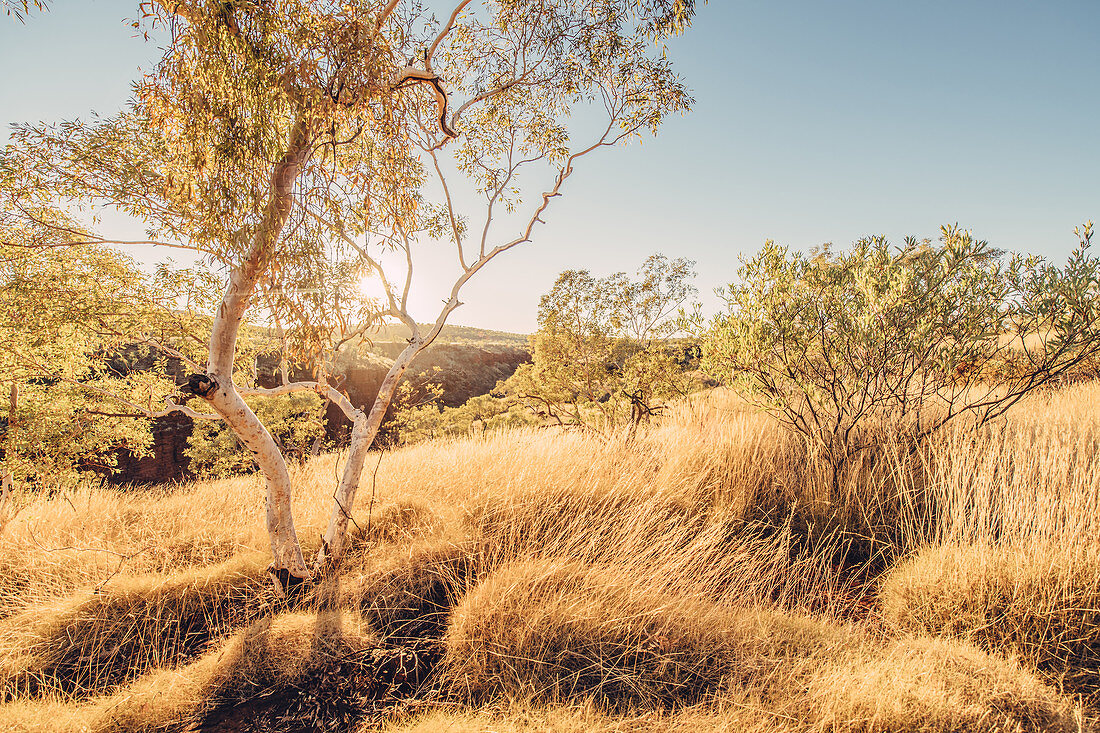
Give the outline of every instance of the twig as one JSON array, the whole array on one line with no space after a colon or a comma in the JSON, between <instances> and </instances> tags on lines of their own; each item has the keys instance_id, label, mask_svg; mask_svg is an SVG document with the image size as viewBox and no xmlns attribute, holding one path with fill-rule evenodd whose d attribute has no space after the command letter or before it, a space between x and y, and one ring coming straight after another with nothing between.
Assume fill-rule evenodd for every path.
<instances>
[{"instance_id":1,"label":"twig","mask_svg":"<svg viewBox=\"0 0 1100 733\"><path fill-rule=\"evenodd\" d=\"M155 545L150 544L137 551L127 554L121 553L104 548L92 548L69 546L54 548L44 547L30 530L28 533L34 545L42 551L50 553L67 551L86 552L101 552L119 558L119 563L115 570L94 587L93 592L98 594L104 585L120 573L126 562L149 550L154 549Z\"/></svg>"},{"instance_id":2,"label":"twig","mask_svg":"<svg viewBox=\"0 0 1100 733\"><path fill-rule=\"evenodd\" d=\"M28 533L34 545L42 551L51 553L67 551L86 552L100 552L118 557L124 560L129 559L155 547L155 545L149 545L131 554L126 554L104 548L92 548L86 547L68 546L53 548L46 547L39 542L32 532Z\"/></svg>"}]
</instances>

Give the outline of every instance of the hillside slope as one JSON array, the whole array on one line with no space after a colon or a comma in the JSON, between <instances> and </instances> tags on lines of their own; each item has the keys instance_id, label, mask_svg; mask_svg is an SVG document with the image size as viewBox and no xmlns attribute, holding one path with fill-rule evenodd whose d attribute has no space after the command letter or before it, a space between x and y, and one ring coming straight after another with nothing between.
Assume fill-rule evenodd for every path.
<instances>
[{"instance_id":1,"label":"hillside slope","mask_svg":"<svg viewBox=\"0 0 1100 733\"><path fill-rule=\"evenodd\" d=\"M1078 610L1100 608L1096 587L1078 584L1084 556L1099 555L1100 385L1082 385L1030 399L1018 416L981 435L947 434L915 461L887 451L834 486L827 472L770 421L718 390L685 402L632 441L543 429L419 444L377 457L377 474L365 472L350 555L340 570L290 602L275 597L267 583L262 481L256 476L190 484L159 493L90 488L51 497L18 497L18 511L0 530L0 729L19 731L253 730L528 731L1095 731L1100 672L1063 666L1087 658L1094 619ZM340 455L326 455L294 470L296 523L309 550L325 525ZM1021 591L1011 616L977 617L965 605L975 587ZM998 560L934 576L912 564L927 556L930 571L962 544ZM918 628L931 613L952 615L952 629ZM1046 636L1052 617L1078 624L1077 632Z\"/></svg>"}]
</instances>

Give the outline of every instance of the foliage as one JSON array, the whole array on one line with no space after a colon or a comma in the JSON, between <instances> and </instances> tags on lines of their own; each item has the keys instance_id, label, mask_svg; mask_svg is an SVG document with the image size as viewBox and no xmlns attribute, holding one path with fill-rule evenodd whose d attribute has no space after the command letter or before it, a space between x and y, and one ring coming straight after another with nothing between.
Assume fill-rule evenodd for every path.
<instances>
[{"instance_id":1,"label":"foliage","mask_svg":"<svg viewBox=\"0 0 1100 733\"><path fill-rule=\"evenodd\" d=\"M138 455L146 454L151 443L150 421L136 411L158 408L175 388L163 358L152 361L149 369L134 372L125 362L142 350L130 337L139 321L151 330L157 325L168 326L158 317L157 300L162 293L139 272L132 261L102 246L47 250L31 254L14 244L0 244L0 383L3 388L4 419L0 425L0 472L12 481L46 485L70 484L84 468L107 474L115 467L117 450L126 449ZM0 234L12 235L3 229L4 219L0 214Z\"/></svg>"},{"instance_id":2,"label":"foliage","mask_svg":"<svg viewBox=\"0 0 1100 733\"><path fill-rule=\"evenodd\" d=\"M120 449L142 457L151 449L150 421L176 396L178 378L206 358L205 341L222 287L221 278L208 267L179 268L170 259L161 262L152 274L143 273L132 259L119 253L91 231L86 213L59 205L48 188L40 188L20 175L20 157L11 147L0 154L0 383L5 397L0 447L3 457L0 475L12 481L45 484L71 483L86 468L102 474L113 472ZM257 356L275 346L258 328L244 328L234 358L242 382L251 384Z\"/></svg>"},{"instance_id":3,"label":"foliage","mask_svg":"<svg viewBox=\"0 0 1100 733\"><path fill-rule=\"evenodd\" d=\"M390 445L405 445L427 440L468 436L508 427L518 427L538 424L540 420L516 400L497 394L474 395L461 405L449 407L442 404L443 386L439 380L442 369L437 366L401 383L391 407L394 417L384 426Z\"/></svg>"},{"instance_id":4,"label":"foliage","mask_svg":"<svg viewBox=\"0 0 1100 733\"><path fill-rule=\"evenodd\" d=\"M686 27L696 4L682 0L600 0L587 4L565 0L460 0L437 7L414 1L273 0L265 3L181 0L140 3L139 29L165 31L164 54L154 69L135 82L133 101L118 115L81 122L18 125L0 161L0 184L33 198L20 210L21 221L43 223L37 209L68 212L77 205L111 207L145 223L149 244L192 249L229 277L186 391L204 399L248 447L264 472L275 570L310 578L291 514L292 487L283 455L243 397L256 392L234 366L241 326L271 322L286 361L312 363L317 381L280 386L276 391L323 390L353 423L348 460L332 498L332 517L317 562L340 554L365 458L406 368L432 343L457 307L462 286L497 256L530 240L581 159L595 151L655 133L667 115L685 112L693 102L660 43ZM358 338L384 317L398 318L412 331L407 348L395 359L369 409L355 406L327 380L340 345ZM459 268L430 330L422 332L408 308L415 263L438 255L440 242L450 246ZM580 143L572 139L569 120L581 117L596 132ZM379 278L385 295L367 299L360 286L367 276ZM482 201L484 218L475 224L457 202ZM68 230L70 241L115 241L94 232Z\"/></svg>"},{"instance_id":5,"label":"foliage","mask_svg":"<svg viewBox=\"0 0 1100 733\"><path fill-rule=\"evenodd\" d=\"M987 243L956 227L944 227L938 243L908 239L902 247L892 248L882 236L860 240L849 251L835 252L827 247L807 257L770 242L740 269L739 280L722 293L726 307L704 329L704 369L734 386L821 449L835 468L889 434L904 444L915 444L958 416L968 415L980 425L1003 413L1027 393L1055 379L1100 352L1100 302L1096 300L1100 263L1088 253L1091 223L1078 231L1080 245L1061 269L1036 257L1013 257L1006 263Z\"/></svg>"},{"instance_id":6,"label":"foliage","mask_svg":"<svg viewBox=\"0 0 1100 733\"><path fill-rule=\"evenodd\" d=\"M587 271L566 271L560 274L551 291L541 298L538 317L539 329L530 339L534 362L523 366L501 386L505 393L523 402L544 417L558 423L600 429L625 424L636 426L661 409L661 400L687 393L694 385L689 371L694 363L694 349L672 339L678 328L677 312L694 293L692 262L685 259L670 260L660 254L647 258L634 280L621 272L597 279Z\"/></svg>"},{"instance_id":7,"label":"foliage","mask_svg":"<svg viewBox=\"0 0 1100 733\"><path fill-rule=\"evenodd\" d=\"M302 459L311 454L315 443L323 439L325 432L324 422L325 402L314 392L296 392L285 396L248 398L247 402L270 432L285 456ZM186 453L190 460L189 472L201 477L219 477L253 472L256 468L252 456L238 440L232 430L220 421L196 421Z\"/></svg>"},{"instance_id":8,"label":"foliage","mask_svg":"<svg viewBox=\"0 0 1100 733\"><path fill-rule=\"evenodd\" d=\"M1 0L0 5L6 15L13 17L20 22L25 22L27 16L32 10L39 11L47 10L47 3L43 0Z\"/></svg>"},{"instance_id":9,"label":"foliage","mask_svg":"<svg viewBox=\"0 0 1100 733\"><path fill-rule=\"evenodd\" d=\"M441 438L464 437L501 429L539 425L543 420L519 401L508 397L488 394L473 397L458 407L442 407L436 404L425 404L397 410L392 424L398 444L407 444Z\"/></svg>"}]
</instances>

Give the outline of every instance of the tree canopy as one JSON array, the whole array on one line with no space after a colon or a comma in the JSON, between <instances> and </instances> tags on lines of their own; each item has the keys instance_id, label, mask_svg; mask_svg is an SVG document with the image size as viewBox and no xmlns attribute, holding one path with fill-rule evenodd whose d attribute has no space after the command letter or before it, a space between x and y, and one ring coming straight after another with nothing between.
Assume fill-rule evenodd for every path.
<instances>
[{"instance_id":1,"label":"tree canopy","mask_svg":"<svg viewBox=\"0 0 1100 733\"><path fill-rule=\"evenodd\" d=\"M312 389L339 404L353 421L351 452L319 559L339 556L364 457L404 371L435 337L457 306L461 287L497 256L530 240L582 157L656 129L667 115L686 111L692 101L660 45L663 38L686 28L695 6L684 0L483 0L462 0L440 7L401 0L338 2L334 0L159 0L140 3L141 25L167 34L164 53L156 68L135 82L132 104L114 117L51 125L18 125L0 163L0 174L20 204L9 212L25 227L70 244L119 241L90 227L73 226L72 204L113 207L145 223L149 243L193 249L228 281L209 322L203 369L196 368L185 389L208 404L209 416L224 419L254 456L267 479L269 529L277 573L309 577L290 514L291 481L277 445L243 397ZM339 347L381 318L398 318L412 330L409 347L394 363L372 407L351 405L327 380L326 367ZM275 391L250 388L237 360L238 338L248 319L277 327L285 354L314 364L317 380L284 385ZM417 259L441 256L439 245L449 246L460 271L431 328L423 332L407 306ZM386 290L381 302L356 297L356 285L370 272ZM570 120L583 109L586 130L594 115L602 117L593 134L577 142ZM455 188L459 182L483 202L479 217L464 209Z\"/></svg>"},{"instance_id":2,"label":"tree canopy","mask_svg":"<svg viewBox=\"0 0 1100 733\"><path fill-rule=\"evenodd\" d=\"M602 430L628 424L632 429L660 409L660 401L685 394L693 387L689 369L695 365L695 349L672 338L679 329L679 313L696 291L689 280L694 276L693 263L683 257L672 261L662 255L651 255L638 270L636 279L620 272L599 279L587 271L568 270L561 273L550 291L541 298L538 317L539 329L531 338L533 360L502 385L506 393L529 404L537 412L559 423Z\"/></svg>"}]
</instances>

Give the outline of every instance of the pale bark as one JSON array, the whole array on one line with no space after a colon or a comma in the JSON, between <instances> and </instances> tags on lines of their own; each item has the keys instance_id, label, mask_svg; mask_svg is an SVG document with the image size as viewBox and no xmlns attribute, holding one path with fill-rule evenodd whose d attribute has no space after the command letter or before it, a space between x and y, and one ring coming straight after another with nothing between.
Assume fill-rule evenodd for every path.
<instances>
[{"instance_id":1,"label":"pale bark","mask_svg":"<svg viewBox=\"0 0 1100 733\"><path fill-rule=\"evenodd\" d=\"M241 263L231 274L229 283L212 324L206 380L195 385L197 390L223 418L238 438L252 453L266 481L266 520L276 572L282 569L301 579L310 577L294 526L291 503L292 487L286 463L273 437L243 400L233 380L233 366L238 333L256 286L274 259L276 246L293 204L292 193L295 181L309 154L308 132L305 124L299 121L292 130L287 150L272 172L268 201L252 239L251 248Z\"/></svg>"},{"instance_id":2,"label":"pale bark","mask_svg":"<svg viewBox=\"0 0 1100 733\"><path fill-rule=\"evenodd\" d=\"M3 527L3 520L6 513L7 506L13 485L13 475L10 470L5 473L3 480L0 483L0 508L0 527Z\"/></svg>"},{"instance_id":3,"label":"pale bark","mask_svg":"<svg viewBox=\"0 0 1100 733\"><path fill-rule=\"evenodd\" d=\"M407 313L403 313L405 322L411 327L413 335L408 345L392 364L383 381L368 414L361 411L354 417L348 460L333 498L334 502L329 523L316 559L318 567L327 562L338 561L345 548L348 524L367 454L376 437L400 381L411 364L439 335L449 316L460 304L456 296L461 284L457 284L432 328L426 336L421 337L417 324Z\"/></svg>"},{"instance_id":4,"label":"pale bark","mask_svg":"<svg viewBox=\"0 0 1100 733\"><path fill-rule=\"evenodd\" d=\"M346 542L348 523L367 454L379 431L383 420L400 380L416 356L425 346L419 338L415 337L394 362L384 378L369 413L359 410L353 420L348 459L333 498L334 502L330 520L317 557L318 565L338 559L342 555Z\"/></svg>"}]
</instances>

